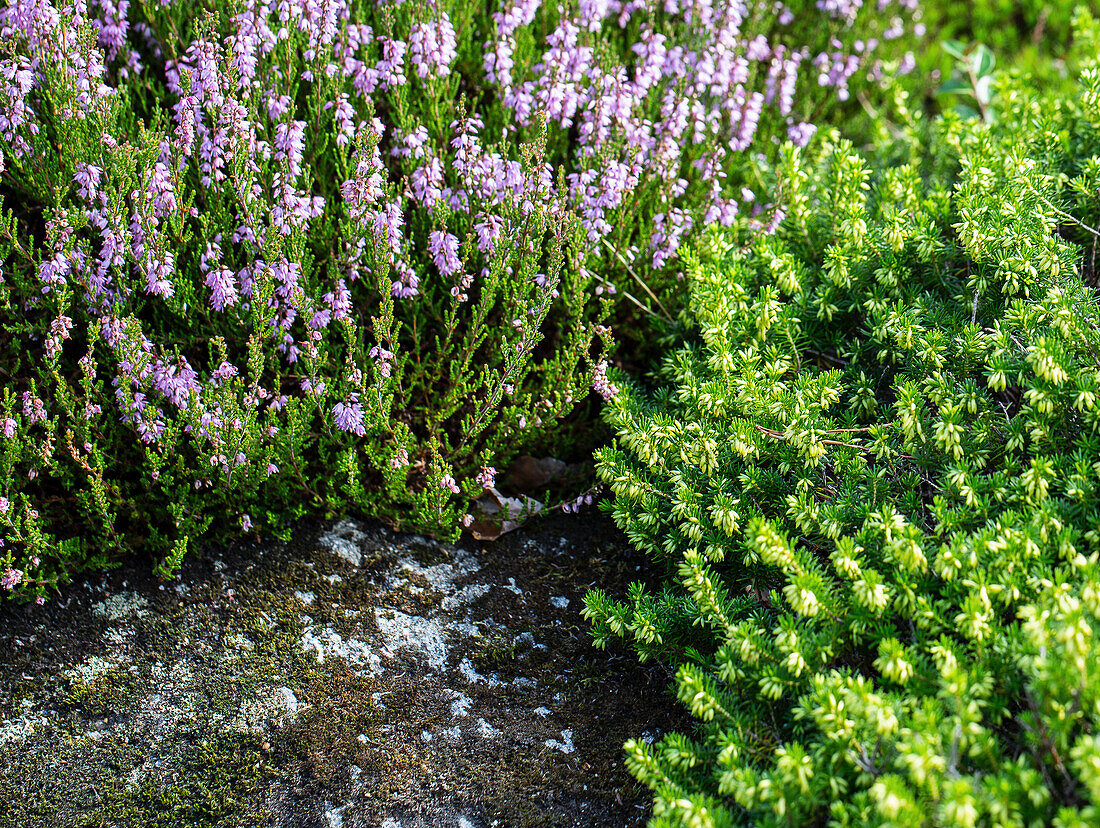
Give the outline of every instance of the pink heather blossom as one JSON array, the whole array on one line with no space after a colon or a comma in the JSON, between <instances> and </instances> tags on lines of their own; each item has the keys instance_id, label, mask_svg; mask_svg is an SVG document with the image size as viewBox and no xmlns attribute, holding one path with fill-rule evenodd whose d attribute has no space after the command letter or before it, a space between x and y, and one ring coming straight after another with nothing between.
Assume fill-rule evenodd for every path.
<instances>
[{"instance_id":1,"label":"pink heather blossom","mask_svg":"<svg viewBox=\"0 0 1100 828\"><path fill-rule=\"evenodd\" d=\"M319 381L315 385L309 377L304 377L299 384L300 388L303 392L317 396L323 396L327 384L323 381Z\"/></svg>"},{"instance_id":2,"label":"pink heather blossom","mask_svg":"<svg viewBox=\"0 0 1100 828\"><path fill-rule=\"evenodd\" d=\"M225 267L219 267L206 275L206 286L210 288L210 307L216 310L223 310L237 304L238 298L237 281L230 270Z\"/></svg>"},{"instance_id":3,"label":"pink heather blossom","mask_svg":"<svg viewBox=\"0 0 1100 828\"><path fill-rule=\"evenodd\" d=\"M276 124L273 146L277 150L273 157L277 160L285 160L292 179L296 178L300 175L305 145L304 139L306 126L305 122L299 121L294 121L287 123Z\"/></svg>"},{"instance_id":4,"label":"pink heather blossom","mask_svg":"<svg viewBox=\"0 0 1100 828\"><path fill-rule=\"evenodd\" d=\"M238 368L229 362L224 361L213 371L211 376L213 380L221 381L238 375Z\"/></svg>"},{"instance_id":5,"label":"pink heather blossom","mask_svg":"<svg viewBox=\"0 0 1100 828\"><path fill-rule=\"evenodd\" d=\"M394 353L381 346L374 346L369 353L369 356L376 361L379 373L383 377L390 377L393 365Z\"/></svg>"},{"instance_id":6,"label":"pink heather blossom","mask_svg":"<svg viewBox=\"0 0 1100 828\"><path fill-rule=\"evenodd\" d=\"M10 502L8 498L4 497L0 497L0 514L5 514L9 511L10 507Z\"/></svg>"},{"instance_id":7,"label":"pink heather blossom","mask_svg":"<svg viewBox=\"0 0 1100 828\"><path fill-rule=\"evenodd\" d=\"M355 110L350 101L350 96L346 93L340 93L335 101L329 101L324 105L325 110L333 110L333 115L337 128L336 142L338 146L347 146L354 137L355 133Z\"/></svg>"},{"instance_id":8,"label":"pink heather blossom","mask_svg":"<svg viewBox=\"0 0 1100 828\"><path fill-rule=\"evenodd\" d=\"M87 164L77 164L73 179L77 186L77 194L86 201L91 202L96 198L103 173L102 168Z\"/></svg>"},{"instance_id":9,"label":"pink heather blossom","mask_svg":"<svg viewBox=\"0 0 1100 828\"><path fill-rule=\"evenodd\" d=\"M0 430L2 430L4 437L9 438L13 437L16 429L16 421L10 417L5 417L0 424Z\"/></svg>"},{"instance_id":10,"label":"pink heather blossom","mask_svg":"<svg viewBox=\"0 0 1100 828\"><path fill-rule=\"evenodd\" d=\"M42 400L28 391L24 391L21 396L23 404L23 413L31 423L40 422L46 419L46 411Z\"/></svg>"},{"instance_id":11,"label":"pink heather blossom","mask_svg":"<svg viewBox=\"0 0 1100 828\"><path fill-rule=\"evenodd\" d=\"M459 239L453 235L442 231L432 231L429 236L429 250L438 269L443 276L451 276L461 268L461 263L458 258Z\"/></svg>"},{"instance_id":12,"label":"pink heather blossom","mask_svg":"<svg viewBox=\"0 0 1100 828\"><path fill-rule=\"evenodd\" d=\"M442 78L449 74L449 66L457 56L455 31L449 17L445 12L440 12L440 19L412 25L409 43L410 60L416 70L418 77L425 79L431 76Z\"/></svg>"},{"instance_id":13,"label":"pink heather blossom","mask_svg":"<svg viewBox=\"0 0 1100 828\"><path fill-rule=\"evenodd\" d=\"M240 524L243 531L247 532L251 529L253 525L252 520L249 514L246 513L241 516L240 520Z\"/></svg>"},{"instance_id":14,"label":"pink heather blossom","mask_svg":"<svg viewBox=\"0 0 1100 828\"><path fill-rule=\"evenodd\" d=\"M448 490L455 494L460 494L460 489L455 480L450 474L443 476L439 483L440 487Z\"/></svg>"},{"instance_id":15,"label":"pink heather blossom","mask_svg":"<svg viewBox=\"0 0 1100 828\"><path fill-rule=\"evenodd\" d=\"M788 139L798 147L805 147L813 137L817 130L815 125L808 123L799 123L790 126L788 129Z\"/></svg>"},{"instance_id":16,"label":"pink heather blossom","mask_svg":"<svg viewBox=\"0 0 1100 828\"><path fill-rule=\"evenodd\" d=\"M339 402L334 405L333 414L336 426L341 430L362 436L366 433L363 424L364 414L362 406L358 399L358 395L352 393L346 402Z\"/></svg>"},{"instance_id":17,"label":"pink heather blossom","mask_svg":"<svg viewBox=\"0 0 1100 828\"><path fill-rule=\"evenodd\" d=\"M409 265L400 260L395 263L395 268L398 273L400 278L392 283L391 290L393 296L397 298L408 299L418 295L419 278Z\"/></svg>"},{"instance_id":18,"label":"pink heather blossom","mask_svg":"<svg viewBox=\"0 0 1100 828\"><path fill-rule=\"evenodd\" d=\"M592 504L595 496L591 493L587 493L579 496L573 500L562 505L562 511L566 513L577 513L582 506Z\"/></svg>"},{"instance_id":19,"label":"pink heather blossom","mask_svg":"<svg viewBox=\"0 0 1100 828\"><path fill-rule=\"evenodd\" d=\"M485 214L482 219L474 224L473 228L477 237L477 244L479 251L486 255L492 254L504 227L504 220L497 215Z\"/></svg>"},{"instance_id":20,"label":"pink heather blossom","mask_svg":"<svg viewBox=\"0 0 1100 828\"><path fill-rule=\"evenodd\" d=\"M597 364L593 372L593 389L606 401L610 401L618 392L617 386L611 382L607 376L608 363L604 360Z\"/></svg>"},{"instance_id":21,"label":"pink heather blossom","mask_svg":"<svg viewBox=\"0 0 1100 828\"><path fill-rule=\"evenodd\" d=\"M9 591L13 590L23 580L24 572L16 569L8 568L0 579L0 586Z\"/></svg>"},{"instance_id":22,"label":"pink heather blossom","mask_svg":"<svg viewBox=\"0 0 1100 828\"><path fill-rule=\"evenodd\" d=\"M488 489L492 488L495 484L495 479L498 471L492 466L485 466L477 476L477 481L481 484L483 488Z\"/></svg>"},{"instance_id":23,"label":"pink heather blossom","mask_svg":"<svg viewBox=\"0 0 1100 828\"><path fill-rule=\"evenodd\" d=\"M390 464L392 468L397 469L409 465L409 460L407 452L404 447L401 447L396 450L395 456L391 459Z\"/></svg>"}]
</instances>

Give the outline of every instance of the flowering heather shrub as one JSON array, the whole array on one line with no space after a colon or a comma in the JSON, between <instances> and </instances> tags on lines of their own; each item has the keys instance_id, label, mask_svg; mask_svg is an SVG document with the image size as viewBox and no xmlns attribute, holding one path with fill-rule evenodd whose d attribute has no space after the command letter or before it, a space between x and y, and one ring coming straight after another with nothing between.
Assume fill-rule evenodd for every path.
<instances>
[{"instance_id":1,"label":"flowering heather shrub","mask_svg":"<svg viewBox=\"0 0 1100 828\"><path fill-rule=\"evenodd\" d=\"M106 563L106 554L137 547L153 550L167 574L205 531L276 530L306 511L356 509L406 527L446 534L456 531L487 467L501 468L590 392L612 393L606 370L609 255L627 262L641 243L650 266L665 265L695 226L730 223L751 193L726 194L723 181L767 123L805 143L814 109L876 68L877 41L901 34L907 6L825 3L797 14L782 4L720 2L505 4L491 14L466 3L241 2L218 6L9 0L0 12L0 144L3 206L0 361L6 377L0 396L0 565L12 594L40 597L78 565Z\"/></svg>"},{"instance_id":2,"label":"flowering heather shrub","mask_svg":"<svg viewBox=\"0 0 1100 828\"><path fill-rule=\"evenodd\" d=\"M437 44L422 26L411 50L432 71L417 92L426 99L415 117L403 110L408 91L380 98L374 90L407 83L399 47L382 37L380 58L368 65L350 56L374 40L369 28L346 23L336 5L261 7L193 22L184 6L157 6L143 22L112 19L126 6L85 9L30 2L10 4L0 15L8 51L2 65L5 204L0 359L6 378L0 397L0 539L5 589L40 596L77 564L103 562L105 552L140 546L158 554L167 573L206 529L282 528L305 510L356 508L402 525L449 534L481 487L474 477L489 459L501 464L590 391L606 305L578 261L578 222L565 206L537 140L520 144L510 160L482 145L478 120L449 105L447 120L422 124L453 92L439 78L452 58L444 27ZM455 146L434 180L415 161L436 154L445 140ZM395 119L389 127L372 112L372 102Z\"/></svg>"},{"instance_id":3,"label":"flowering heather shrub","mask_svg":"<svg viewBox=\"0 0 1100 828\"><path fill-rule=\"evenodd\" d=\"M851 86L882 74L881 42L900 39L916 5L915 0L882 0L865 6L862 0L820 0L811 7L791 8L781 2L741 2L737 0L668 0L662 3L582 1L553 15L537 0L523 0L496 13L485 51L485 74L517 125L530 126L537 115L550 121L556 157L569 158L567 179L570 199L579 211L589 241L598 253L605 242L624 261L641 255L645 263L659 270L672 259L695 228L732 225L744 214L754 228L767 223L750 219L761 210L753 191L729 184L746 180L752 161L745 151L780 136L804 147L816 131L815 121L832 102L848 100ZM912 55L901 56L903 72L913 64Z\"/></svg>"},{"instance_id":4,"label":"flowering heather shrub","mask_svg":"<svg viewBox=\"0 0 1100 828\"><path fill-rule=\"evenodd\" d=\"M679 697L702 723L695 738L672 733L655 744L627 742L628 765L655 793L654 825L1085 826L1100 822L1100 416L1100 310L1095 285L1100 173L1100 66L1093 65L1075 96L1040 100L1022 84L1001 83L998 127L947 116L937 126L930 178L910 164L874 173L847 144L831 143L816 157L786 146L781 165L791 187L789 216L777 233L741 250L715 235L688 266L697 338L666 359L654 393L624 381L606 412L619 444L598 453L599 475L615 491L614 518L638 546L666 565L670 580L656 592L637 583L623 603L594 590L585 602L597 642L627 638L642 656L676 664Z\"/></svg>"}]
</instances>

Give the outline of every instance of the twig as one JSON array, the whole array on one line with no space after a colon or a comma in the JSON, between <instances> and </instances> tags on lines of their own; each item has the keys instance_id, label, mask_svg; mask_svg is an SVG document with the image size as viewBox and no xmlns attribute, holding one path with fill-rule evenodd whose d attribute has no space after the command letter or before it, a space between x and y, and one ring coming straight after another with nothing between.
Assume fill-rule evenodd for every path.
<instances>
[{"instance_id":1,"label":"twig","mask_svg":"<svg viewBox=\"0 0 1100 828\"><path fill-rule=\"evenodd\" d=\"M1070 214L1063 211L1053 204L1049 199L1036 189L1032 183L1026 177L1022 177L1023 182L1030 192L1036 196L1050 209L1059 217L1076 225L1097 237L1100 237L1100 232L1084 223Z\"/></svg>"},{"instance_id":2,"label":"twig","mask_svg":"<svg viewBox=\"0 0 1100 828\"><path fill-rule=\"evenodd\" d=\"M631 266L622 255L620 251L616 250L606 239L602 240L605 247L617 257L630 274L657 305L663 313L667 321L672 322L672 317L656 295L640 277L635 272Z\"/></svg>"}]
</instances>

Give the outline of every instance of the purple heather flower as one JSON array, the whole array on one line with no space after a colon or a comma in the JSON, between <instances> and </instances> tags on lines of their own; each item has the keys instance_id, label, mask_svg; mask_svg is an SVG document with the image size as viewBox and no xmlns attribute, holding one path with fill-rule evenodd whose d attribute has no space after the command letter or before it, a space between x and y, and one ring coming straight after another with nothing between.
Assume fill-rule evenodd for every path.
<instances>
[{"instance_id":1,"label":"purple heather flower","mask_svg":"<svg viewBox=\"0 0 1100 828\"><path fill-rule=\"evenodd\" d=\"M233 377L238 376L238 371L237 367L226 361L222 361L212 374L212 379L217 380L222 380Z\"/></svg>"},{"instance_id":2,"label":"purple heather flower","mask_svg":"<svg viewBox=\"0 0 1100 828\"><path fill-rule=\"evenodd\" d=\"M618 392L617 386L611 382L607 376L608 363L604 360L597 364L593 372L593 389L606 401L610 401Z\"/></svg>"},{"instance_id":3,"label":"purple heather flower","mask_svg":"<svg viewBox=\"0 0 1100 828\"><path fill-rule=\"evenodd\" d=\"M4 574L0 578L0 586L9 591L13 590L18 584L22 582L24 574L23 571L11 568L8 568Z\"/></svg>"},{"instance_id":4,"label":"purple heather flower","mask_svg":"<svg viewBox=\"0 0 1100 828\"><path fill-rule=\"evenodd\" d=\"M86 201L91 202L95 199L102 179L103 169L89 164L78 164L73 177L74 181L78 186L77 191L78 195Z\"/></svg>"},{"instance_id":5,"label":"purple heather flower","mask_svg":"<svg viewBox=\"0 0 1100 828\"><path fill-rule=\"evenodd\" d=\"M460 494L460 489L452 475L447 474L442 477L439 483L440 487L448 490L455 494Z\"/></svg>"},{"instance_id":6,"label":"purple heather flower","mask_svg":"<svg viewBox=\"0 0 1100 828\"><path fill-rule=\"evenodd\" d=\"M815 125L808 123L799 123L793 125L788 128L788 137L797 147L805 147L813 137L817 130Z\"/></svg>"},{"instance_id":7,"label":"purple heather flower","mask_svg":"<svg viewBox=\"0 0 1100 828\"><path fill-rule=\"evenodd\" d=\"M441 12L439 19L412 25L409 43L410 60L416 70L418 76L423 79L433 76L440 78L446 77L449 72L449 66L457 56L455 31L449 17L445 12Z\"/></svg>"},{"instance_id":8,"label":"purple heather flower","mask_svg":"<svg viewBox=\"0 0 1100 828\"><path fill-rule=\"evenodd\" d=\"M287 162L291 178L296 178L300 175L305 143L304 138L306 126L305 122L299 121L276 124L273 145L277 151L274 156L276 160L283 160Z\"/></svg>"},{"instance_id":9,"label":"purple heather flower","mask_svg":"<svg viewBox=\"0 0 1100 828\"><path fill-rule=\"evenodd\" d=\"M461 268L461 263L458 258L459 239L452 234L441 231L432 231L429 236L429 250L438 269L443 276L451 276Z\"/></svg>"},{"instance_id":10,"label":"purple heather flower","mask_svg":"<svg viewBox=\"0 0 1100 828\"><path fill-rule=\"evenodd\" d=\"M494 251L496 242L500 236L504 226L504 220L497 215L485 214L482 219L474 224L473 228L477 236L477 244L479 251L486 255L491 255Z\"/></svg>"},{"instance_id":11,"label":"purple heather flower","mask_svg":"<svg viewBox=\"0 0 1100 828\"><path fill-rule=\"evenodd\" d=\"M379 371L382 377L390 377L393 365L394 353L381 346L374 346L369 353L370 357L375 360Z\"/></svg>"},{"instance_id":12,"label":"purple heather flower","mask_svg":"<svg viewBox=\"0 0 1100 828\"><path fill-rule=\"evenodd\" d=\"M333 415L336 426L343 431L353 433L360 437L366 433L363 425L364 413L357 394L351 394L346 402L337 402L333 408Z\"/></svg>"},{"instance_id":13,"label":"purple heather flower","mask_svg":"<svg viewBox=\"0 0 1100 828\"><path fill-rule=\"evenodd\" d=\"M23 404L23 413L31 423L40 422L46 419L46 412L44 404L42 400L28 391L24 391L21 396Z\"/></svg>"},{"instance_id":14,"label":"purple heather flower","mask_svg":"<svg viewBox=\"0 0 1100 828\"><path fill-rule=\"evenodd\" d=\"M399 277L399 278L392 283L391 288L392 295L397 298L408 299L418 295L419 278L409 265L403 261L399 260L394 265Z\"/></svg>"}]
</instances>

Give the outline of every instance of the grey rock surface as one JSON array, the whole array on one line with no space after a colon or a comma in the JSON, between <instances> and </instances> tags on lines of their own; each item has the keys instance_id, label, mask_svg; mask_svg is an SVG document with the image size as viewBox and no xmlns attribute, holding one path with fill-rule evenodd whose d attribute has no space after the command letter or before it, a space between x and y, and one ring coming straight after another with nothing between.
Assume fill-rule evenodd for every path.
<instances>
[{"instance_id":1,"label":"grey rock surface","mask_svg":"<svg viewBox=\"0 0 1100 828\"><path fill-rule=\"evenodd\" d=\"M0 606L0 826L276 826L288 828L383 828L523 826L632 826L646 823L649 799L623 768L621 745L626 739L688 726L661 667L640 667L629 653L595 651L580 612L590 585L618 595L643 574L643 562L604 517L592 512L542 519L491 544L446 544L351 520L300 527L291 545L243 544L198 555L171 583L154 580L148 562L130 561L118 570L70 585L60 601L43 607Z\"/></svg>"}]
</instances>

